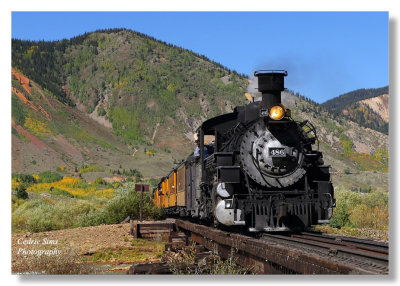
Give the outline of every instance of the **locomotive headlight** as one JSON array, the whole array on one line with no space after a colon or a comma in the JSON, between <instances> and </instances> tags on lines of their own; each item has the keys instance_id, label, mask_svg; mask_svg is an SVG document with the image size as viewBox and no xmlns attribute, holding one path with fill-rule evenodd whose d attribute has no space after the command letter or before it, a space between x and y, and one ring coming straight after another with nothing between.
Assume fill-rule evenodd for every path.
<instances>
[{"instance_id":1,"label":"locomotive headlight","mask_svg":"<svg viewBox=\"0 0 400 286\"><path fill-rule=\"evenodd\" d=\"M271 118L275 120L279 120L282 119L285 114L285 110L283 106L281 105L276 105L272 107L271 108L269 114Z\"/></svg>"}]
</instances>

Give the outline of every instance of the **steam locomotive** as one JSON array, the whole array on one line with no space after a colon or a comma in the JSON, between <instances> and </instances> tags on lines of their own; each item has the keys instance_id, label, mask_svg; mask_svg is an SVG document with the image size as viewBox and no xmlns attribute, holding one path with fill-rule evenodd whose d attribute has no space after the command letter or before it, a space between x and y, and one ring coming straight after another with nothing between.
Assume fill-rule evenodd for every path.
<instances>
[{"instance_id":1,"label":"steam locomotive","mask_svg":"<svg viewBox=\"0 0 400 286\"><path fill-rule=\"evenodd\" d=\"M217 226L244 228L248 231L258 232L263 231L297 231L306 229L315 224L328 223L335 205L334 191L330 178L330 166L324 165L322 152L311 148L317 144L317 135L314 126L308 121L298 122L291 119L291 112L281 102L281 93L284 89L284 79L287 71L273 71L256 71L254 75L258 78L258 91L262 93L261 101L253 101L244 106L237 106L232 113L225 114L206 120L197 130L199 153L195 152L188 157L159 182L153 193L153 201L156 206L164 209L167 214L195 219ZM205 145L204 137L211 135L215 138L212 145Z\"/></svg>"}]
</instances>

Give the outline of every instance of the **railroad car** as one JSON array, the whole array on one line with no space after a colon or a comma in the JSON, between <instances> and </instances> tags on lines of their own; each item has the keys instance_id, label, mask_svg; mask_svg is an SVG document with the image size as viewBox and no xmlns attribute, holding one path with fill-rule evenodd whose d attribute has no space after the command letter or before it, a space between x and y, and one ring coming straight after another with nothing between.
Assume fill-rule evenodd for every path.
<instances>
[{"instance_id":1,"label":"railroad car","mask_svg":"<svg viewBox=\"0 0 400 286\"><path fill-rule=\"evenodd\" d=\"M298 122L291 118L291 112L281 103L281 93L284 89L284 79L287 75L287 71L258 71L254 73L258 80L258 90L262 95L258 101L252 100L247 105L236 107L232 113L225 114L209 119L201 124L197 131L198 149L179 164L166 176L160 182L154 190L153 199L155 205L164 209L167 214L194 219L217 226L241 228L254 232L300 230L306 229L316 224L328 223L335 205L334 191L330 178L330 166L324 164L323 155L320 151L316 131L313 125L308 121ZM213 144L205 144L205 136L213 136Z\"/></svg>"}]
</instances>

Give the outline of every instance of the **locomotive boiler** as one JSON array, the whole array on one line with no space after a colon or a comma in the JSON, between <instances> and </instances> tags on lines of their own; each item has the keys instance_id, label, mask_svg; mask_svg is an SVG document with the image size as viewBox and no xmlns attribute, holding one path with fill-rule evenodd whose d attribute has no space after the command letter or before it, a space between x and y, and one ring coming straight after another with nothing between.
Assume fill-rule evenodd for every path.
<instances>
[{"instance_id":1,"label":"locomotive boiler","mask_svg":"<svg viewBox=\"0 0 400 286\"><path fill-rule=\"evenodd\" d=\"M334 191L330 178L330 166L324 165L323 156L318 149L316 129L309 121L298 122L292 119L290 111L281 102L281 93L284 89L284 79L287 75L287 71L258 71L254 73L258 80L258 91L262 93L261 100L251 102L244 106L237 106L233 112L221 115L207 120L197 129L198 141L198 149L163 178L154 191L153 200L157 206L164 209L167 214L194 219L217 226L244 228L249 231L273 231L302 230L316 224L328 223L335 205ZM206 145L204 139L207 135L215 137L212 145Z\"/></svg>"}]
</instances>

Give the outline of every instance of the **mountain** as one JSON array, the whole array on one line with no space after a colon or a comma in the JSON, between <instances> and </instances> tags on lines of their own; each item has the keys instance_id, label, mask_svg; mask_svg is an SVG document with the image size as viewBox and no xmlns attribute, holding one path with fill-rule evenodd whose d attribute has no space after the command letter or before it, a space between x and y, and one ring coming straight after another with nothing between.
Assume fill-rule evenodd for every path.
<instances>
[{"instance_id":1,"label":"mountain","mask_svg":"<svg viewBox=\"0 0 400 286\"><path fill-rule=\"evenodd\" d=\"M359 102L360 104L365 106L371 109L376 113L379 114L382 119L387 123L389 123L389 94L382 94L382 95L368 99L363 100Z\"/></svg>"},{"instance_id":2,"label":"mountain","mask_svg":"<svg viewBox=\"0 0 400 286\"><path fill-rule=\"evenodd\" d=\"M389 155L388 150L389 144L388 135L364 126L350 120L344 116L338 116L324 106L310 100L306 100L303 96L294 93L290 91L284 91L282 98L283 104L291 109L292 117L298 121L302 121L307 120L312 123L317 132L319 145L319 149L323 152L325 163L332 166L333 178L334 184L354 188L367 188L371 186L378 188L388 189L388 185Z\"/></svg>"},{"instance_id":3,"label":"mountain","mask_svg":"<svg viewBox=\"0 0 400 286\"><path fill-rule=\"evenodd\" d=\"M52 42L12 41L12 173L36 173L47 170L57 170L78 175L79 170L91 168L92 172L81 173L91 179L96 176L111 177L119 173L128 174L138 170L146 177L157 177L165 175L175 164L193 151L193 133L202 121L216 115L232 111L234 106L246 104L245 92L250 79L198 54L163 42L139 33L123 29L97 31L67 40ZM388 188L387 175L381 174L388 171L388 136L357 124L342 116L336 116L325 107L288 91L283 96L284 104L291 108L293 116L298 120L308 120L314 124L318 131L321 149L324 153L326 163L332 165L336 182L350 186L364 186L370 185ZM349 177L344 175L349 172L355 174Z\"/></svg>"},{"instance_id":4,"label":"mountain","mask_svg":"<svg viewBox=\"0 0 400 286\"><path fill-rule=\"evenodd\" d=\"M193 132L204 119L233 110L233 106L243 104L246 100L243 95L248 82L246 77L209 60L205 57L184 49L167 44L139 33L123 29L114 29L89 33L67 40L53 42L12 40L13 92L12 116L17 128L13 128L13 172L36 172L63 164L71 171L84 164L109 164L112 169L124 169L139 168L145 176L161 176L168 172L174 162L187 156L193 149ZM57 145L58 140L74 145L76 157L70 155ZM39 152L30 139L42 141L48 150L57 148L53 151ZM48 154L57 154L57 159L51 160ZM37 132L38 126L44 127L43 132ZM99 146L105 154L97 154ZM41 111L49 114L48 118Z\"/></svg>"},{"instance_id":5,"label":"mountain","mask_svg":"<svg viewBox=\"0 0 400 286\"><path fill-rule=\"evenodd\" d=\"M388 134L389 114L389 89L387 85L386 87L371 89L359 89L339 96L330 100L329 100L322 104L325 107L333 114L337 116L343 115L347 118L363 126Z\"/></svg>"},{"instance_id":6,"label":"mountain","mask_svg":"<svg viewBox=\"0 0 400 286\"><path fill-rule=\"evenodd\" d=\"M160 131L175 121L181 129L185 127L188 136L192 136L191 130L204 119L221 113L230 107L244 102L243 94L247 85L247 78L216 63L209 60L205 57L187 50L167 44L142 34L124 29L113 29L89 33L67 40L52 42L33 42L16 40L12 40L13 66L55 95L57 99L70 105L76 104L78 109L91 115L95 119L112 128L115 134L122 137L126 144L149 144L158 125ZM155 145L162 147L165 143L156 140ZM186 119L185 111L189 111L190 121ZM168 134L164 134L164 141L168 139ZM187 123L191 128L186 128Z\"/></svg>"},{"instance_id":7,"label":"mountain","mask_svg":"<svg viewBox=\"0 0 400 286\"><path fill-rule=\"evenodd\" d=\"M379 96L383 94L388 94L389 92L389 88L390 87L387 86L379 88L363 89L358 89L338 96L323 103L322 105L327 107L331 109L337 109L341 110L345 108L353 103L367 99Z\"/></svg>"}]
</instances>

